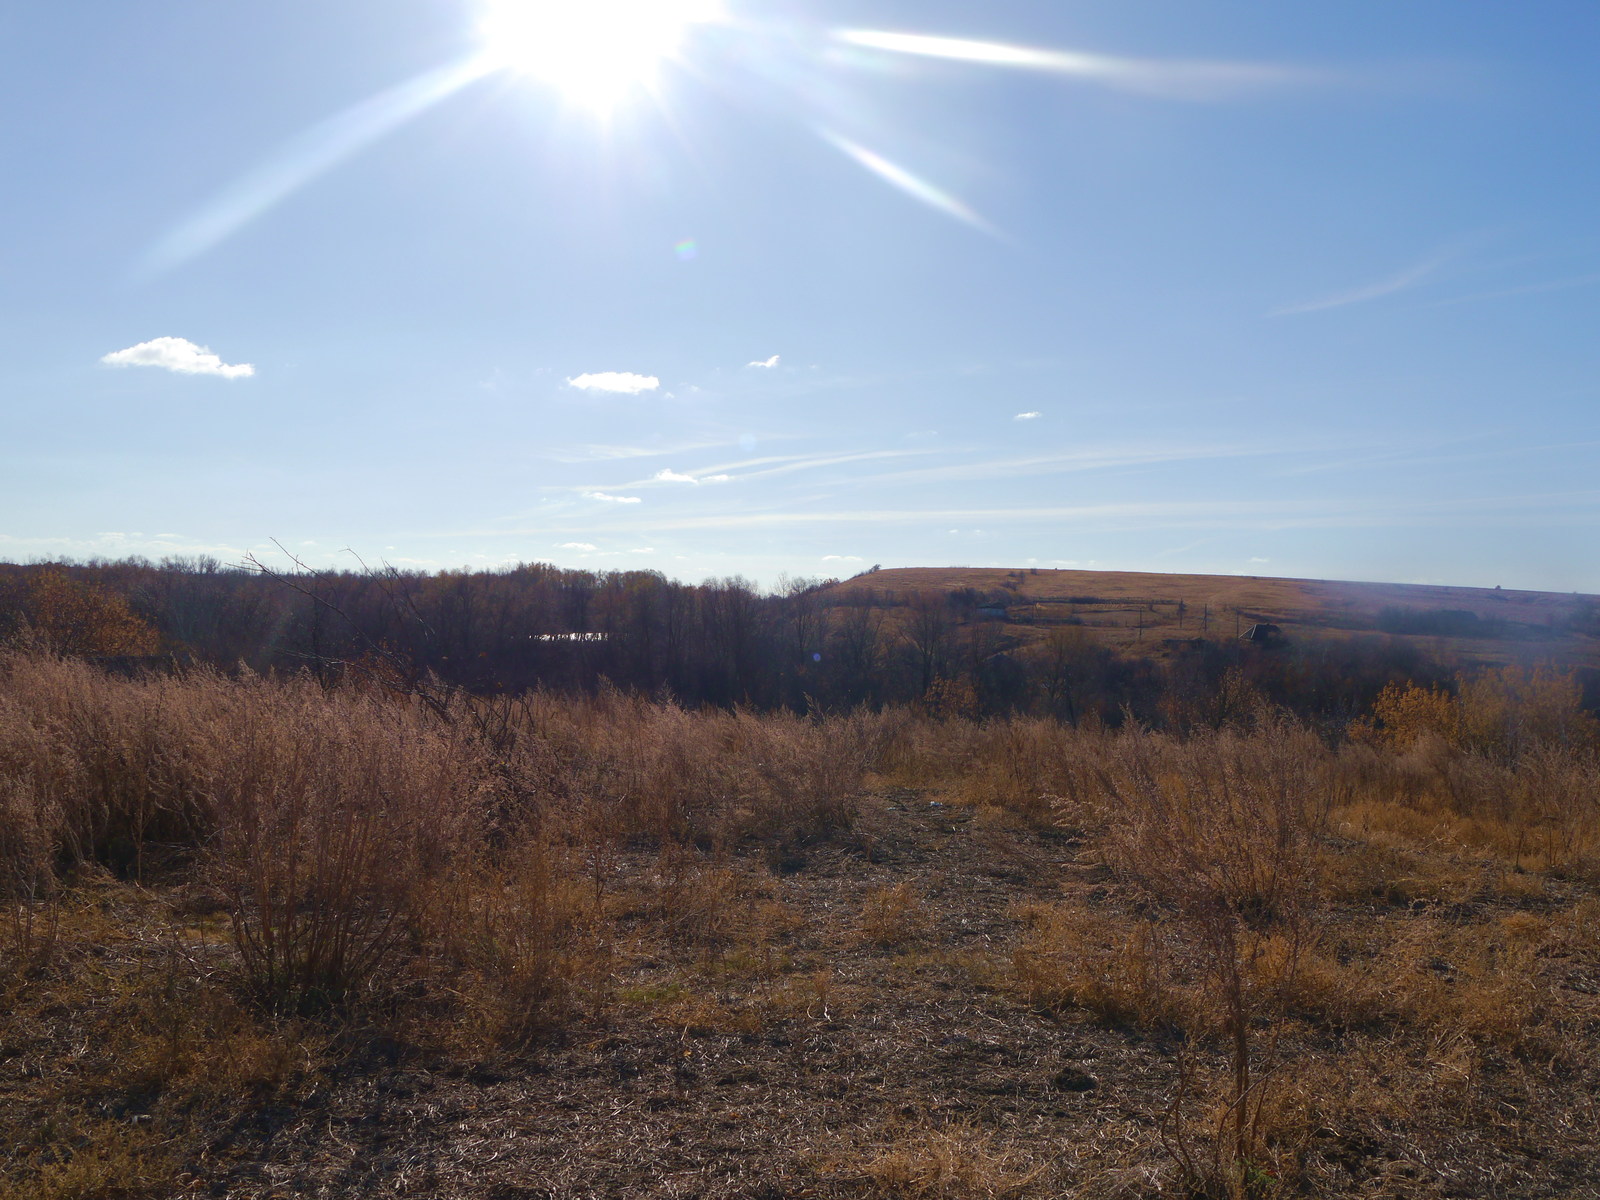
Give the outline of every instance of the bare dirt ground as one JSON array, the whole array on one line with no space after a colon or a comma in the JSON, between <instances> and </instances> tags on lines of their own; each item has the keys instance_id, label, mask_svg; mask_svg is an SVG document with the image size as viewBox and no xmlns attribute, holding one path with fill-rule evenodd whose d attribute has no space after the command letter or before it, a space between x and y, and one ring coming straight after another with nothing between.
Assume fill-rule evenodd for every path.
<instances>
[{"instance_id":1,"label":"bare dirt ground","mask_svg":"<svg viewBox=\"0 0 1600 1200\"><path fill-rule=\"evenodd\" d=\"M159 1042L160 995L128 1008L45 997L14 1012L0 1048L0 1121L7 1139L39 1140L70 1111L100 1144L165 1149L167 1168L144 1183L108 1149L72 1196L191 1195L246 1198L405 1196L460 1200L923 1196L1175 1196L1173 1098L1185 1066L1203 1074L1223 1062L1216 1050L1067 1005L1040 1005L1017 986L1012 961L1035 913L1063 901L1112 916L1127 902L1084 846L1065 830L1020 828L909 788L871 794L853 831L822 844L676 864L646 852L616 862L605 899L619 929L591 998L542 1038L514 1053L464 1046L399 1020L321 1037L313 1027L266 1037L292 1060L262 1069L255 1091L230 1084L205 1101L201 1084L159 1085L106 1057L144 1021ZM1457 1033L1326 1027L1295 1032L1278 1054L1283 1091L1310 1096L1277 1169L1263 1171L1255 1194L1369 1197L1600 1197L1600 1070L1593 1055L1515 1050ZM1356 932L1426 915L1465 929L1523 910L1535 921L1571 908L1576 893L1555 882L1520 897L1432 898L1421 885L1347 902L1334 919ZM1590 952L1539 962L1590 1052L1600 1029L1600 972ZM237 1077L239 1031L221 1031L186 1070ZM140 940L107 938L90 970L139 973ZM1442 978L1452 966L1434 958L1416 969ZM665 934L659 918L668 902L678 916Z\"/></svg>"}]
</instances>

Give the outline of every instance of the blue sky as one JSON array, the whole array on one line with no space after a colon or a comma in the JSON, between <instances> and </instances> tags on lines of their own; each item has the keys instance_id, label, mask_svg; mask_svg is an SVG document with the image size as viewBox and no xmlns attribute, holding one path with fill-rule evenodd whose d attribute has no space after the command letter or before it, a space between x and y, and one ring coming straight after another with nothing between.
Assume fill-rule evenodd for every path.
<instances>
[{"instance_id":1,"label":"blue sky","mask_svg":"<svg viewBox=\"0 0 1600 1200\"><path fill-rule=\"evenodd\" d=\"M378 560L429 568L539 560L600 569L650 567L679 578L849 575L867 565L1027 565L1417 581L1599 592L1600 369L1600 8L1588 0L1517 5L1475 0L1349 0L1323 5L1137 0L937 2L677 0L685 25L640 48L624 1L600 34L505 0L284 0L265 6L153 0L136 4L9 4L0 9L0 414L0 558L272 553L273 538L314 564Z\"/></svg>"}]
</instances>

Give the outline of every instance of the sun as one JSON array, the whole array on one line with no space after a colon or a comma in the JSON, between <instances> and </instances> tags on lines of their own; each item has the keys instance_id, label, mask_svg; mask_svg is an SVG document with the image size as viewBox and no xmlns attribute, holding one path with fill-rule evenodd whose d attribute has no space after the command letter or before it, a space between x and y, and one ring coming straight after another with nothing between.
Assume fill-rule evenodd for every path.
<instances>
[{"instance_id":1,"label":"sun","mask_svg":"<svg viewBox=\"0 0 1600 1200\"><path fill-rule=\"evenodd\" d=\"M678 55L693 26L717 20L721 13L720 0L489 0L481 25L487 57L496 67L523 73L553 87L569 100L599 111L609 110L635 89L651 86L660 67Z\"/></svg>"}]
</instances>

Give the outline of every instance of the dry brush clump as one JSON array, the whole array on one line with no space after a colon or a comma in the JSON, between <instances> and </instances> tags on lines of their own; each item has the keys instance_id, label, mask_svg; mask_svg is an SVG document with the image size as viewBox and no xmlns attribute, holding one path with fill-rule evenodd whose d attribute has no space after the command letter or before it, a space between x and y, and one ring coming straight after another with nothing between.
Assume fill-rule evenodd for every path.
<instances>
[{"instance_id":1,"label":"dry brush clump","mask_svg":"<svg viewBox=\"0 0 1600 1200\"><path fill-rule=\"evenodd\" d=\"M211 877L226 899L240 958L251 988L270 1004L300 1007L344 1003L381 978L437 901L437 883L454 871L471 869L489 789L473 746L459 726L442 725L422 706L358 694L330 696L307 680L281 685L252 680L239 683L245 719L213 723L202 758L215 765L205 784L216 826L206 848Z\"/></svg>"},{"instance_id":2,"label":"dry brush clump","mask_svg":"<svg viewBox=\"0 0 1600 1200\"><path fill-rule=\"evenodd\" d=\"M866 713L822 718L714 710L692 711L674 703L606 689L594 697L567 698L535 693L509 702L498 723L497 766L516 798L504 818L512 827L553 819L575 835L592 840L624 840L729 845L749 837L822 836L849 828L862 782L885 737L886 720Z\"/></svg>"},{"instance_id":3,"label":"dry brush clump","mask_svg":"<svg viewBox=\"0 0 1600 1200\"><path fill-rule=\"evenodd\" d=\"M0 773L8 791L7 806L49 843L50 856L74 863L96 863L137 876L151 850L198 845L212 830L209 802L203 793L203 765L196 757L205 730L231 707L229 683L207 672L183 679L159 676L136 680L111 678L83 662L47 654L10 652L0 656Z\"/></svg>"},{"instance_id":4,"label":"dry brush clump","mask_svg":"<svg viewBox=\"0 0 1600 1200\"><path fill-rule=\"evenodd\" d=\"M419 697L360 680L331 688L309 676L275 679L207 671L119 679L51 654L10 652L0 665L0 886L13 901L10 925L20 930L65 872L105 868L136 878L174 871L225 906L245 987L270 1008L300 1010L374 1000L434 959L452 961L492 991L481 1018L519 1038L580 974L576 943L552 931L580 927L602 908L610 872L622 855L647 849L671 863L665 897L675 916L701 930L715 929L734 892L717 888L717 856L745 842L795 846L849 829L863 779L886 736L887 721L866 713L832 718L700 711L610 691L591 699L564 700L537 694L491 706L463 696ZM573 884L587 878L593 901L580 921Z\"/></svg>"},{"instance_id":5,"label":"dry brush clump","mask_svg":"<svg viewBox=\"0 0 1600 1200\"><path fill-rule=\"evenodd\" d=\"M1115 810L1107 847L1108 864L1149 899L1157 928L1166 930L1163 949L1195 974L1206 1007L1193 1012L1223 1039L1229 1054L1229 1080L1215 1123L1210 1169L1203 1172L1186 1134L1182 1084L1174 1100L1172 1134L1175 1149L1192 1175L1219 1177L1229 1194L1245 1194L1249 1174L1266 1155L1261 1126L1269 1080L1261 1061L1271 1050L1261 1044L1257 1026L1282 1012L1284 995L1293 986L1302 952L1315 934L1317 892L1315 841L1326 820L1326 801L1318 785L1325 752L1311 734L1284 724L1263 721L1253 732L1228 731L1180 745L1139 733L1121 741L1107 801Z\"/></svg>"}]
</instances>

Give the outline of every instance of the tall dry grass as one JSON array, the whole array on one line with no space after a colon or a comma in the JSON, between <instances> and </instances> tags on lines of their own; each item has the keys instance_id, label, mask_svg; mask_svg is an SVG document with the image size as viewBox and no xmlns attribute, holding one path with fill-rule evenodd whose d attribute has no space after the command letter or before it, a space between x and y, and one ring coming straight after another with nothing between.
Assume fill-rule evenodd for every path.
<instances>
[{"instance_id":1,"label":"tall dry grass","mask_svg":"<svg viewBox=\"0 0 1600 1200\"><path fill-rule=\"evenodd\" d=\"M226 908L245 986L266 1004L296 1010L344 1004L380 993L406 960L449 957L483 981L516 980L491 1021L518 1035L537 1022L532 1009L563 994L575 951L538 932L571 917L571 883L585 877L599 900L616 856L627 848L693 846L715 854L752 840L781 847L848 830L865 774L888 736L891 722L868 714L826 718L698 711L610 691L589 700L532 695L497 705L456 695L444 706L369 684L329 689L312 678L230 677L207 670L134 679L109 677L80 662L40 653L11 652L0 656L0 883L18 914L70 872L101 868L137 879L177 870L217 896Z\"/></svg>"}]
</instances>

